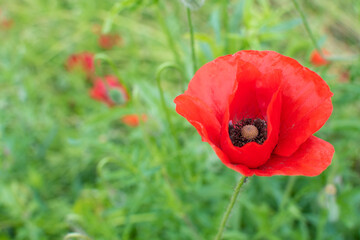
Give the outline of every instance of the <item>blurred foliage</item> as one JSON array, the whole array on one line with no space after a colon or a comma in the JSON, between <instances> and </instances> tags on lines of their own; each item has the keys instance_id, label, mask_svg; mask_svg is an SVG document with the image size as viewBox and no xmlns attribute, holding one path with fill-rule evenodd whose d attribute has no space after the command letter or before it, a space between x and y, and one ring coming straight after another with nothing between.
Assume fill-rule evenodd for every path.
<instances>
[{"instance_id":1,"label":"blurred foliage","mask_svg":"<svg viewBox=\"0 0 360 240\"><path fill-rule=\"evenodd\" d=\"M190 124L175 113L173 100L191 77L192 67L185 7L178 1L151 0L145 1L126 0L120 1L23 0L11 1L0 0L1 17L13 19L13 27L0 31L0 239L97 239L208 239L213 237L231 194L231 190L239 175L221 164L209 146L203 142ZM333 92L334 113L326 125L316 134L334 144L336 151L332 166L316 178L278 176L269 178L252 177L244 189L231 217L223 239L360 239L360 149L360 61L347 57L359 54L360 28L358 24L360 13L360 2L356 0L340 1L300 1L320 45L344 60L332 62L329 66L317 68L311 66L308 59L313 46L290 0L225 0L221 1L206 1L202 8L193 13L198 61L199 66L217 57L244 49L273 50L292 57L319 73L329 84ZM97 75L116 74L130 90L132 102L123 108L109 108L88 96L90 85L81 75L67 72L63 64L71 53L89 51L97 54ZM97 36L92 30L97 26L102 26L102 31L120 33L124 44L106 52L97 45ZM161 79L166 105L173 127L171 132L161 101L155 78L156 70L162 63L176 64L182 72L172 69L163 72ZM136 128L125 126L119 119L128 113L146 113L150 120Z\"/></svg>"}]
</instances>

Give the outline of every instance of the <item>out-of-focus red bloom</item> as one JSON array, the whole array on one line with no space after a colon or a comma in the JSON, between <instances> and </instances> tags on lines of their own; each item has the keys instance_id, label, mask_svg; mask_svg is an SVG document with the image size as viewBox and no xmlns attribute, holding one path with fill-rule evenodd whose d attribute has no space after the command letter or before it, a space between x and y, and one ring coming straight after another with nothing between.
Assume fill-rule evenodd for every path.
<instances>
[{"instance_id":1,"label":"out-of-focus red bloom","mask_svg":"<svg viewBox=\"0 0 360 240\"><path fill-rule=\"evenodd\" d=\"M338 81L342 83L346 83L350 82L350 74L348 70L345 70L343 71L339 74Z\"/></svg>"},{"instance_id":2,"label":"out-of-focus red bloom","mask_svg":"<svg viewBox=\"0 0 360 240\"><path fill-rule=\"evenodd\" d=\"M117 34L101 34L98 39L98 43L101 48L108 50L113 48L113 47L121 42L121 37Z\"/></svg>"},{"instance_id":3,"label":"out-of-focus red bloom","mask_svg":"<svg viewBox=\"0 0 360 240\"><path fill-rule=\"evenodd\" d=\"M13 20L9 19L5 19L1 21L1 27L6 30L11 29L13 25Z\"/></svg>"},{"instance_id":4,"label":"out-of-focus red bloom","mask_svg":"<svg viewBox=\"0 0 360 240\"><path fill-rule=\"evenodd\" d=\"M82 52L84 53L79 53L70 55L67 60L66 65L67 70L70 71L79 70L83 72L89 77L93 76L94 72L95 74L94 54L87 52Z\"/></svg>"},{"instance_id":5,"label":"out-of-focus red bloom","mask_svg":"<svg viewBox=\"0 0 360 240\"><path fill-rule=\"evenodd\" d=\"M136 127L139 126L140 122L146 122L147 120L148 119L146 114L141 114L140 116L137 114L128 114L130 115L126 115L121 118L122 122L127 125L132 127Z\"/></svg>"},{"instance_id":6,"label":"out-of-focus red bloom","mask_svg":"<svg viewBox=\"0 0 360 240\"><path fill-rule=\"evenodd\" d=\"M310 61L312 65L317 66L323 66L329 64L329 61L322 57L320 53L316 50L313 50L310 57ZM323 52L324 57L330 56L330 51L329 53L326 49L322 49L322 54Z\"/></svg>"},{"instance_id":7,"label":"out-of-focus red bloom","mask_svg":"<svg viewBox=\"0 0 360 240\"><path fill-rule=\"evenodd\" d=\"M187 90L175 99L176 111L190 122L197 130L203 141L208 142L221 160L226 166L247 176L297 175L314 176L319 174L326 169L331 162L335 150L331 144L312 135L323 126L332 113L331 93L327 84L314 72L303 66L293 59L271 51L241 51L234 54L217 58L201 67L190 82Z\"/></svg>"},{"instance_id":8,"label":"out-of-focus red bloom","mask_svg":"<svg viewBox=\"0 0 360 240\"><path fill-rule=\"evenodd\" d=\"M5 17L7 16L2 16L0 22L0 27L1 29L8 30L12 28L13 24L14 23L12 19ZM2 12L0 8L0 17L2 14Z\"/></svg>"},{"instance_id":9,"label":"out-of-focus red bloom","mask_svg":"<svg viewBox=\"0 0 360 240\"><path fill-rule=\"evenodd\" d=\"M121 84L117 78L117 77L110 75L108 75L103 78L99 77L95 79L94 85L92 89L90 91L90 96L94 99L98 101L104 102L106 104L110 107L123 105L127 103L129 99L129 96L125 87Z\"/></svg>"}]
</instances>

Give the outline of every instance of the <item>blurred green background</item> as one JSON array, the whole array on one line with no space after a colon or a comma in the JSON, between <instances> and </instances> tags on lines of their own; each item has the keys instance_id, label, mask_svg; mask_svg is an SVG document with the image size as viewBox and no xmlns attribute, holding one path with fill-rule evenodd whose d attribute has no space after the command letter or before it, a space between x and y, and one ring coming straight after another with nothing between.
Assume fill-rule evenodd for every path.
<instances>
[{"instance_id":1,"label":"blurred green background","mask_svg":"<svg viewBox=\"0 0 360 240\"><path fill-rule=\"evenodd\" d=\"M0 21L10 18L13 22L11 27L0 26L0 240L45 239L213 239L239 174L225 167L207 144L202 142L195 129L184 119L176 114L173 99L182 92L192 75L190 39L185 6L180 1L152 0L95 1L83 0L0 0ZM196 42L196 52L199 66L219 56L245 49L272 50L291 57L320 74L329 85L333 93L334 112L329 121L316 135L332 143L336 150L332 165L318 177L252 177L244 188L229 220L223 239L360 239L360 60L356 55L360 53L360 0L299 0L319 45L327 50L338 60L321 67L311 66L309 57L314 47L292 2L284 0L235 0L213 1L207 0L202 8L192 13ZM98 63L96 69L96 75L116 74L129 89L131 100L127 106L110 108L90 98L88 93L91 86L81 75L67 72L64 65L69 55L84 51L95 52ZM122 45L106 51L99 48L94 30L99 24L104 32L119 33L123 40ZM161 76L161 85L164 90L166 106L173 124L173 132L169 127L156 82L156 70L164 63L177 64L181 71L166 68ZM126 126L120 121L120 117L130 113L145 113L148 117L147 122L137 127Z\"/></svg>"}]
</instances>

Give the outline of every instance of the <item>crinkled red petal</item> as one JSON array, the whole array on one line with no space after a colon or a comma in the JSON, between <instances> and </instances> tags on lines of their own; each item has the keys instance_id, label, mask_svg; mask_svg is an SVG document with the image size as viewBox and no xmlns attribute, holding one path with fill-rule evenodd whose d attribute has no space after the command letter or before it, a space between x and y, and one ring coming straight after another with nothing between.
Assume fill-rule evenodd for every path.
<instances>
[{"instance_id":1,"label":"crinkled red petal","mask_svg":"<svg viewBox=\"0 0 360 240\"><path fill-rule=\"evenodd\" d=\"M204 142L205 141L216 146L219 146L219 143L221 126L219 122L215 116L213 109L212 109L199 99L195 97L183 94L175 98L176 109L177 113L185 118L195 127L202 138Z\"/></svg>"},{"instance_id":2,"label":"crinkled red petal","mask_svg":"<svg viewBox=\"0 0 360 240\"><path fill-rule=\"evenodd\" d=\"M330 164L335 150L331 144L321 139L314 136L311 136L306 142L301 145L299 149L289 157L284 157L273 154L270 159L262 166L254 170L256 175L261 176L284 175L297 175L312 176L316 176L323 172Z\"/></svg>"},{"instance_id":3,"label":"crinkled red petal","mask_svg":"<svg viewBox=\"0 0 360 240\"><path fill-rule=\"evenodd\" d=\"M226 153L229 158L231 163L236 164L241 164L246 166L250 168L256 168L264 164L269 158L273 150L277 143L280 123L281 107L281 94L279 88L273 95L271 100L267 107L267 112L265 116L259 116L267 121L267 127L268 137L266 141L261 145L254 142L248 143L242 147L237 147L233 145L229 136L228 124L230 119L230 115L229 110L225 113L221 133L221 147L222 151ZM248 97L246 94L242 95L240 88L235 94L241 96ZM248 114L252 117L257 113L251 113L251 109L248 109ZM243 82L240 80L238 89ZM255 94L254 93L255 99L252 100L257 102ZM256 93L256 89L254 88L253 92ZM244 106L240 109L245 109L246 106ZM242 101L239 101L239 106ZM235 98L237 101L238 99L236 96ZM231 103L230 107L233 105Z\"/></svg>"},{"instance_id":4,"label":"crinkled red petal","mask_svg":"<svg viewBox=\"0 0 360 240\"><path fill-rule=\"evenodd\" d=\"M228 97L232 92L236 78L236 74L237 66L239 62L234 55L228 55L226 56L220 57L208 63L203 66L198 70L193 78L190 82L187 90L184 94L196 97L201 100L214 111L215 115L219 122L222 122L223 116L228 104Z\"/></svg>"},{"instance_id":5,"label":"crinkled red petal","mask_svg":"<svg viewBox=\"0 0 360 240\"><path fill-rule=\"evenodd\" d=\"M299 147L303 143L314 133L322 127L330 116L332 111L331 96L333 95L325 81L318 75L309 69L303 66L295 60L272 51L241 51L236 54L243 61L247 61L257 66L258 71L264 76L275 71L278 73L280 80L275 78L268 78L267 84L272 84L276 85L281 81L282 96L281 123L278 144L275 150L276 155L289 156L295 152Z\"/></svg>"},{"instance_id":6,"label":"crinkled red petal","mask_svg":"<svg viewBox=\"0 0 360 240\"><path fill-rule=\"evenodd\" d=\"M248 176L252 176L255 171L241 164L233 164L228 157L219 147L219 136L221 127L212 110L207 106L200 100L194 97L183 94L175 98L176 107L176 111L181 115L187 119L197 130L203 141L209 143L217 155L223 163L228 167L242 174Z\"/></svg>"}]
</instances>

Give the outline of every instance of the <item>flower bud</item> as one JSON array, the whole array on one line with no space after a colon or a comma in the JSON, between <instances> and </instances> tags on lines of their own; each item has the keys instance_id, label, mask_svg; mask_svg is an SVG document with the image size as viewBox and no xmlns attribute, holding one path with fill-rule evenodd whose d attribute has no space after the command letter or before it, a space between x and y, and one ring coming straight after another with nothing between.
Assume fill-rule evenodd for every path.
<instances>
[{"instance_id":1,"label":"flower bud","mask_svg":"<svg viewBox=\"0 0 360 240\"><path fill-rule=\"evenodd\" d=\"M181 0L181 1L185 6L191 10L197 10L202 7L205 1L206 0Z\"/></svg>"},{"instance_id":2,"label":"flower bud","mask_svg":"<svg viewBox=\"0 0 360 240\"><path fill-rule=\"evenodd\" d=\"M108 93L111 100L117 105L123 105L126 101L126 100L123 94L120 90L116 89L110 89Z\"/></svg>"}]
</instances>

